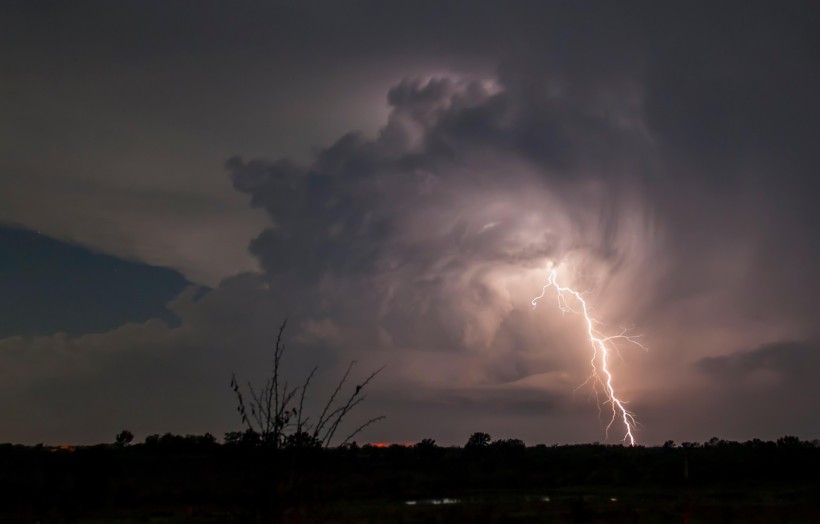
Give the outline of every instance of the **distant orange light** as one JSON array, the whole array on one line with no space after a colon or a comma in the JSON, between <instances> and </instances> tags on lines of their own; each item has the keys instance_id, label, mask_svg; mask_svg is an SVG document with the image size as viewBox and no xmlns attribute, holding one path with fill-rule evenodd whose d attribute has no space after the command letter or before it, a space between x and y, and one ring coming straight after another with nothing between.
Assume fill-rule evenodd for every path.
<instances>
[{"instance_id":1,"label":"distant orange light","mask_svg":"<svg viewBox=\"0 0 820 524\"><path fill-rule=\"evenodd\" d=\"M367 445L378 448L387 448L393 446L412 447L416 442L375 442L373 443L368 443Z\"/></svg>"}]
</instances>

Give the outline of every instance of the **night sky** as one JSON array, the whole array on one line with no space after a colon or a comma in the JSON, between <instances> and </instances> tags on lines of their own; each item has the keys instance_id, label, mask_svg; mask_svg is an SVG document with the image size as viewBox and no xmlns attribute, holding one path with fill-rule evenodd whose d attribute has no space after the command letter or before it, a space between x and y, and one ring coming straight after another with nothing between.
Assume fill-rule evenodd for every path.
<instances>
[{"instance_id":1,"label":"night sky","mask_svg":"<svg viewBox=\"0 0 820 524\"><path fill-rule=\"evenodd\" d=\"M608 405L600 416L588 378L591 352L581 317L561 313L554 290L532 308L552 268L589 303L603 331L639 333L646 350L626 345L611 358L615 386L638 421L637 442L772 439L788 434L810 439L820 438L820 204L820 10L815 2L417 2L97 1L10 1L0 7L0 442L90 443L112 441L115 433L221 433L241 428L229 383L232 374L257 381L266 378L278 325L288 317L286 375L295 384L319 365L308 407L317 408L353 358L355 381L384 365L351 425L382 413L388 417L361 434L358 441L463 443L476 430L533 444L605 441ZM608 442L620 442L620 428L613 426Z\"/></svg>"}]
</instances>

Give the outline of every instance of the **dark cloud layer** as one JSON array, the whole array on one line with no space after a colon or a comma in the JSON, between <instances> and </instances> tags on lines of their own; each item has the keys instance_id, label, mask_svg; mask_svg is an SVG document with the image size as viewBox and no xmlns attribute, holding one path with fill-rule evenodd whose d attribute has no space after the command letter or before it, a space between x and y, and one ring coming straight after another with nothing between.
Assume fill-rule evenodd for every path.
<instances>
[{"instance_id":1,"label":"dark cloud layer","mask_svg":"<svg viewBox=\"0 0 820 524\"><path fill-rule=\"evenodd\" d=\"M48 238L37 232L0 226L0 288L4 289L0 297L0 338L16 335L47 335L59 332L75 335L109 330L127 322L142 322L156 318L172 324L177 320L164 305L190 284L178 273L170 269L152 267L97 253Z\"/></svg>"},{"instance_id":2,"label":"dark cloud layer","mask_svg":"<svg viewBox=\"0 0 820 524\"><path fill-rule=\"evenodd\" d=\"M820 353L817 342L779 342L764 345L752 351L734 353L718 357L706 357L697 362L698 369L717 381L724 382L746 381L757 374L768 374L772 381L782 386L794 388L798 391L816 379L816 370L820 362Z\"/></svg>"},{"instance_id":3,"label":"dark cloud layer","mask_svg":"<svg viewBox=\"0 0 820 524\"><path fill-rule=\"evenodd\" d=\"M48 412L56 392L77 388L77 402L90 402L91 390L108 391L148 428L153 426L143 403L111 384L125 376L155 384L157 394L179 399L156 414L187 410L186 427L229 426L232 413L192 415L201 407L192 391L221 409L231 402L209 392L232 360L251 371L279 319L289 316L294 377L316 362L331 376L354 357L363 367L389 365L365 413L387 413L390 420L365 437L408 441L429 436L456 443L476 429L534 441L599 440L602 432L585 390L572 391L586 379L588 356L579 319L558 314L549 300L531 308L552 263L564 281L584 290L599 317L614 329L624 325L644 333L649 352L624 348L617 366L618 386L643 423L638 440L774 437L789 431L813 438L820 429L807 400L820 394L811 374L817 359L814 301L820 289L814 271L820 261L816 138L820 133L818 12L811 3L588 3L580 4L468 2L260 4L210 3L195 11L185 3L125 4L87 4L87 9L50 9L48 18L26 3L12 5L6 36L26 45L7 62L15 80L1 88L24 101L48 82L26 72L32 62L47 60L69 99L130 114L168 115L176 125L162 125L170 144L186 145L180 136L195 136L224 158L232 187L264 215L264 220L228 222L231 208L210 181L207 193L223 206L213 213L178 198L199 185L184 173L149 178L175 182L163 210L179 208L207 218L226 242L189 242L189 235L167 234L163 243L140 244L163 227L140 227L140 214L118 218L138 232L128 249L76 219L74 229L109 251L146 253L195 275L218 273L209 258L243 235L260 270L226 279L202 300L176 299L179 327L153 322L80 337L11 338L0 341L10 374L5 387ZM115 62L127 64L134 84L118 86L98 73ZM48 38L35 46L33 20L67 43L58 50ZM88 102L95 89L123 94L102 107ZM22 438L59 434L54 427L20 433ZM133 121L141 137L151 133L151 119ZM226 254L219 268L250 269ZM172 248L174 238L185 238L185 257ZM3 174L28 163L14 155ZM67 372L50 371L49 361L67 362ZM319 138L329 144L304 154ZM98 433L68 430L79 439ZM256 121L258 109L275 123ZM121 348L100 357L99 347ZM71 59L84 55L74 73Z\"/></svg>"}]
</instances>

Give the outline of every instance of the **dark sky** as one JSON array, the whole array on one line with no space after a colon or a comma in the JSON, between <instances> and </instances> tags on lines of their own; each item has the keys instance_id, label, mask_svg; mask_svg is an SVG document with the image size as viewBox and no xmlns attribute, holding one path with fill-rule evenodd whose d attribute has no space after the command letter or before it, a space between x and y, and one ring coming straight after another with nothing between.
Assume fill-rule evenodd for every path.
<instances>
[{"instance_id":1,"label":"dark sky","mask_svg":"<svg viewBox=\"0 0 820 524\"><path fill-rule=\"evenodd\" d=\"M637 441L774 438L787 434L819 438L820 344L816 302L820 292L820 182L820 11L813 2L256 2L98 1L5 1L0 10L0 442L108 442L117 431L219 434L239 427L228 382L231 374L264 379L277 326L289 317L286 375L296 382L320 365L310 405L318 404L352 358L360 375L386 364L355 421L384 413L388 419L368 429L361 440L410 442L428 437L460 444L474 431L544 443L603 441L607 415L599 416L587 379L591 354L581 317L560 312L553 289L535 311L530 304L554 267L563 284L582 291L604 333L638 333L648 350L625 346L610 359L616 389L638 420Z\"/></svg>"}]
</instances>

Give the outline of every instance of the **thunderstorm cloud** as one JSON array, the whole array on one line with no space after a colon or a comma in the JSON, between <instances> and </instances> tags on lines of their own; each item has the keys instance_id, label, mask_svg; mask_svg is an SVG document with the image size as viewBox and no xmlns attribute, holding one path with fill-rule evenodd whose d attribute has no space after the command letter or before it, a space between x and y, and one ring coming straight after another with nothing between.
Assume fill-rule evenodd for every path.
<instances>
[{"instance_id":1,"label":"thunderstorm cloud","mask_svg":"<svg viewBox=\"0 0 820 524\"><path fill-rule=\"evenodd\" d=\"M350 14L334 3L300 7L219 4L192 14L173 1L155 12L128 2L84 15L70 11L56 34L39 40L55 23L22 4L11 7L7 33L22 43L8 61L9 79L0 136L15 138L0 168L1 220L131 261L175 269L191 284L166 305L170 313L84 334L4 328L0 346L0 414L13 421L0 440L101 440L127 426L138 433L227 431L238 427L227 382L231 372L262 379L279 322L288 317L287 374L297 382L317 363L321 378L309 403L316 403L353 359L360 375L386 364L359 416L388 415L388 422L370 427L363 440L463 442L473 430L535 443L603 440L603 426L588 385L590 352L579 317L561 314L550 291L534 311L531 304L553 267L592 304L603 330L640 332L648 349L623 347L614 362L618 388L640 422L639 442L818 435L820 422L809 400L820 394L815 301L820 285L814 274L820 259L816 136L820 136L820 44L806 3L780 8L755 2L661 7L643 3L573 5L476 3L357 4ZM66 75L46 107L48 78L27 74L28 66L46 56ZM103 24L104 13L117 22L117 35ZM65 61L86 56L76 71Z\"/></svg>"}]
</instances>

